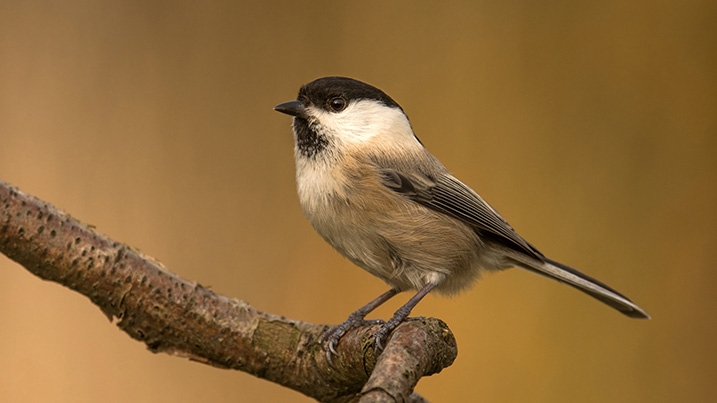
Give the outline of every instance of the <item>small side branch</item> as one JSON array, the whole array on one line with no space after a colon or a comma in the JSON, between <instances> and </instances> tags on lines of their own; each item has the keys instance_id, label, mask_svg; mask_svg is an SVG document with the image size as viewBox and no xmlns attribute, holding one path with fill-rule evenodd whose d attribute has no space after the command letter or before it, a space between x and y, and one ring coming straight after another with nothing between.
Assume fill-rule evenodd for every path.
<instances>
[{"instance_id":1,"label":"small side branch","mask_svg":"<svg viewBox=\"0 0 717 403\"><path fill-rule=\"evenodd\" d=\"M445 323L437 319L417 318L404 323L394 331L382 355L376 361L370 343L377 328L369 326L349 331L342 340L332 368L327 361L318 337L329 327L289 319L259 311L242 301L218 295L196 283L182 279L163 268L159 263L128 246L112 240L47 203L24 193L0 180L0 251L40 278L56 282L86 296L125 332L133 338L145 343L151 351L181 356L217 367L240 370L287 387L324 402L383 401L425 401L412 391L420 378L439 372L452 363L457 354L455 339Z\"/></svg>"}]
</instances>

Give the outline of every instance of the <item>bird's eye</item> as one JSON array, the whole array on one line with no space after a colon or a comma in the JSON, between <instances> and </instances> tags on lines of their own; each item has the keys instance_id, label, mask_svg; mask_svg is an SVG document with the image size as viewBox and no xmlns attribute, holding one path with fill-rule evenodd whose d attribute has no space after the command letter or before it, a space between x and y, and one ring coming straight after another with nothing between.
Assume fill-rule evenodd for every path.
<instances>
[{"instance_id":1,"label":"bird's eye","mask_svg":"<svg viewBox=\"0 0 717 403\"><path fill-rule=\"evenodd\" d=\"M335 112L339 112L345 109L347 105L347 103L345 99L341 97L334 97L330 99L329 98L328 106Z\"/></svg>"}]
</instances>

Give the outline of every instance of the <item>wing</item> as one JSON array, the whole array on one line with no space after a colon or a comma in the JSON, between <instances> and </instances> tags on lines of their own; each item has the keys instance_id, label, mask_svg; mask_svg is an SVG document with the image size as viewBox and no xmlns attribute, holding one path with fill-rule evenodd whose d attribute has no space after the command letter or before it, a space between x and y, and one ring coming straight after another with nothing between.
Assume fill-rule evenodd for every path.
<instances>
[{"instance_id":1,"label":"wing","mask_svg":"<svg viewBox=\"0 0 717 403\"><path fill-rule=\"evenodd\" d=\"M427 175L417 174L408 174L392 168L381 168L380 172L385 186L426 207L457 219L471 226L483 236L487 236L498 242L543 261L545 256L521 237L514 230L497 212L474 191L448 173L442 173L433 178Z\"/></svg>"}]
</instances>

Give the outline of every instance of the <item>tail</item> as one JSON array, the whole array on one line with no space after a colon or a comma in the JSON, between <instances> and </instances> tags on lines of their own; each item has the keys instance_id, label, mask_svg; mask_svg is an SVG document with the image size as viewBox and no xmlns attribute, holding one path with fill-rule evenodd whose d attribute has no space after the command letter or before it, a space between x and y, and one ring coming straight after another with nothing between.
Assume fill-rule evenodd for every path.
<instances>
[{"instance_id":1,"label":"tail","mask_svg":"<svg viewBox=\"0 0 717 403\"><path fill-rule=\"evenodd\" d=\"M622 313L632 318L645 319L650 319L650 316L641 308L635 304L629 299L615 290L603 283L582 273L577 270L547 258L544 258L544 262L539 263L532 259L525 259L515 260L515 263L520 267L536 273L556 280L569 285L591 296L616 309Z\"/></svg>"}]
</instances>

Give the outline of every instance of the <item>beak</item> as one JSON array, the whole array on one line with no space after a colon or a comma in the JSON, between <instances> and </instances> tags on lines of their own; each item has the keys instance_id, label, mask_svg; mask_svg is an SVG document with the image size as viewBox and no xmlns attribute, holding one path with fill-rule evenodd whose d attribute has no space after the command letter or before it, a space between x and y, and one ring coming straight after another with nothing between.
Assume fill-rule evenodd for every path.
<instances>
[{"instance_id":1,"label":"beak","mask_svg":"<svg viewBox=\"0 0 717 403\"><path fill-rule=\"evenodd\" d=\"M300 101L296 100L295 101L291 101L280 104L274 107L274 110L291 116L300 117L304 116L305 109Z\"/></svg>"}]
</instances>

